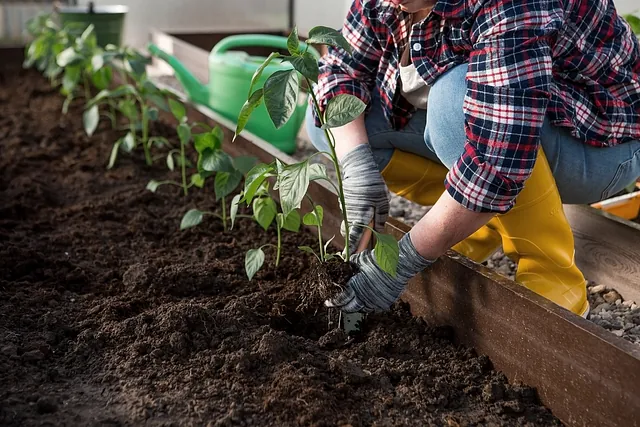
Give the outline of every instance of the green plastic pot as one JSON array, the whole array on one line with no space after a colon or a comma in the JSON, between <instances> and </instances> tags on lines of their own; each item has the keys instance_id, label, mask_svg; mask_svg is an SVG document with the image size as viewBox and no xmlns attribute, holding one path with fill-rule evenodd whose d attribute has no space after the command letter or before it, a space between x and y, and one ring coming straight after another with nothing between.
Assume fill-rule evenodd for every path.
<instances>
[{"instance_id":1,"label":"green plastic pot","mask_svg":"<svg viewBox=\"0 0 640 427\"><path fill-rule=\"evenodd\" d=\"M121 5L117 5L95 6L91 1L88 6L60 6L58 10L58 14L60 18L61 25L66 25L70 23L81 25L86 28L93 23L98 45L104 48L109 44L121 46L123 42L123 32L125 17L128 11L128 7Z\"/></svg>"},{"instance_id":2,"label":"green plastic pot","mask_svg":"<svg viewBox=\"0 0 640 427\"><path fill-rule=\"evenodd\" d=\"M182 85L191 101L205 106L235 123L242 108L249 94L250 84L254 73L267 58L260 56L252 56L241 50L231 50L249 47L265 47L287 50L287 37L262 34L245 34L226 37L214 46L209 56L209 84L204 86L177 58L161 50L158 46L151 43L148 47L150 53L164 61L174 69L176 77ZM245 129L273 145L287 154L294 154L297 148L296 139L306 114L307 104L302 96L298 105L289 121L279 129L275 127L263 103L254 110L247 123ZM261 88L268 77L277 71L293 69L292 64L274 60L264 70L254 89ZM308 50L319 59L321 55L310 45ZM302 50L307 44L301 43Z\"/></svg>"}]
</instances>

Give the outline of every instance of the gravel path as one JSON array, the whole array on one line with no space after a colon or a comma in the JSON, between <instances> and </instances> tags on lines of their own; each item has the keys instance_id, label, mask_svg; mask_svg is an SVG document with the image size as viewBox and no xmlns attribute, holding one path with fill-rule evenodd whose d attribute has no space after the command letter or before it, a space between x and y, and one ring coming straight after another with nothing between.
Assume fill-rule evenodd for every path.
<instances>
[{"instance_id":1,"label":"gravel path","mask_svg":"<svg viewBox=\"0 0 640 427\"><path fill-rule=\"evenodd\" d=\"M640 301L624 300L616 290L606 288L595 283L588 283L588 296L591 306L590 320L617 336L636 344L640 345ZM390 210L390 215L412 226L422 218L430 208L418 205L391 193ZM517 266L499 249L483 264L509 279L514 280ZM307 158L316 151L309 141L303 126L299 136L299 150L293 157L300 160ZM335 180L335 170L329 160L322 156L316 156L312 159L312 163L321 162L326 165L329 176ZM159 80L179 90L182 88L172 76L160 76Z\"/></svg>"}]
</instances>

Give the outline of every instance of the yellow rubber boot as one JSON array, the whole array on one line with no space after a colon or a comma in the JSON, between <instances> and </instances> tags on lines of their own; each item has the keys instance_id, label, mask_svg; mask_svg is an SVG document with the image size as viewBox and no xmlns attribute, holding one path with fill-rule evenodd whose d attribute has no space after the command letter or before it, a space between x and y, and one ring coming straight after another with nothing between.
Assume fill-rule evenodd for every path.
<instances>
[{"instance_id":1,"label":"yellow rubber boot","mask_svg":"<svg viewBox=\"0 0 640 427\"><path fill-rule=\"evenodd\" d=\"M436 203L444 191L444 181L448 171L446 167L420 156L396 149L393 154L388 164L382 171L382 175L390 191L415 203L425 206L430 206ZM496 231L484 225L473 234L453 247L455 251L479 263L483 262L501 246L501 237Z\"/></svg>"},{"instance_id":2,"label":"yellow rubber boot","mask_svg":"<svg viewBox=\"0 0 640 427\"><path fill-rule=\"evenodd\" d=\"M535 166L521 193L517 197L515 206L507 213L495 217L488 223L502 235L503 250L507 256L517 263L516 281L529 289L578 315L587 317L589 310L585 278L575 263L574 238L569 224L565 216L557 187L545 155L540 148Z\"/></svg>"}]
</instances>

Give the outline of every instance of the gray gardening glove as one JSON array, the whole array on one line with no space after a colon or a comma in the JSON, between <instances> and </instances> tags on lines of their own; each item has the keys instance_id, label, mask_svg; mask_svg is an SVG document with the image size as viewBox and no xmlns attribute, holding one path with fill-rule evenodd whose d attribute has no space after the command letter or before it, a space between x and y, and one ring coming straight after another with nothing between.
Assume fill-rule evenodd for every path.
<instances>
[{"instance_id":1,"label":"gray gardening glove","mask_svg":"<svg viewBox=\"0 0 640 427\"><path fill-rule=\"evenodd\" d=\"M427 260L418 253L410 239L409 232L399 242L399 259L396 277L392 277L378 266L373 250L366 250L352 256L351 260L359 267L359 271L350 279L345 290L334 299L325 301L327 307L337 308L347 313L360 312L385 311L399 298L410 279L435 262Z\"/></svg>"},{"instance_id":2,"label":"gray gardening glove","mask_svg":"<svg viewBox=\"0 0 640 427\"><path fill-rule=\"evenodd\" d=\"M389 212L389 200L388 189L381 175L369 144L361 144L345 155L341 161L341 165L347 217L350 225L349 236L350 252L354 252L366 228L356 224L368 225L373 221L373 229L382 232ZM341 226L341 232L345 239L344 221Z\"/></svg>"}]
</instances>

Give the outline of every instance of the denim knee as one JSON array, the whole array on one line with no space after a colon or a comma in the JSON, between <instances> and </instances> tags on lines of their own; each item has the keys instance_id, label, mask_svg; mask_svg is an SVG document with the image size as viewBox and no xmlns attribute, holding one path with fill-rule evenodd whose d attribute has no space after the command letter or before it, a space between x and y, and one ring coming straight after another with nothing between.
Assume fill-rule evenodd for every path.
<instances>
[{"instance_id":1,"label":"denim knee","mask_svg":"<svg viewBox=\"0 0 640 427\"><path fill-rule=\"evenodd\" d=\"M465 127L465 118L463 110L463 105L466 92L466 74L469 66L465 63L454 67L442 76L434 83L429 92L427 114L427 122L424 135L425 142L427 146L447 168L451 168L463 153L466 140Z\"/></svg>"}]
</instances>

